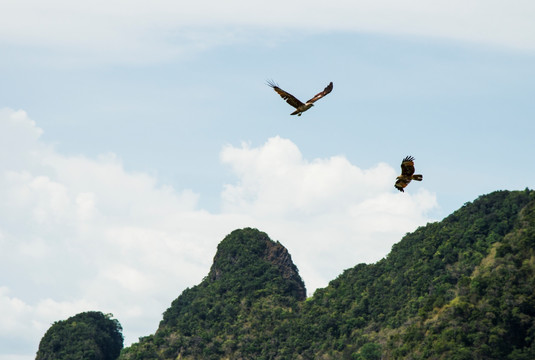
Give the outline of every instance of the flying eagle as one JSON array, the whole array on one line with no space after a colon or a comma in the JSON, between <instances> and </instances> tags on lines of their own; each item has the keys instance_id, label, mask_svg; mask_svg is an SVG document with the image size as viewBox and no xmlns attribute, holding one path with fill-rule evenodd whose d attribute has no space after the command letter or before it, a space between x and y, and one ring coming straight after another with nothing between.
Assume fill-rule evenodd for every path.
<instances>
[{"instance_id":1,"label":"flying eagle","mask_svg":"<svg viewBox=\"0 0 535 360\"><path fill-rule=\"evenodd\" d=\"M410 180L423 181L423 175L418 174L414 175L415 170L414 165L414 157L410 156L406 156L403 160L401 164L402 174L398 176L395 184L395 188L404 193L404 188L412 181Z\"/></svg>"},{"instance_id":2,"label":"flying eagle","mask_svg":"<svg viewBox=\"0 0 535 360\"><path fill-rule=\"evenodd\" d=\"M303 103L294 96L278 87L278 85L272 81L268 81L267 84L275 90L287 103L296 108L296 110L290 115L296 115L301 116L302 113L306 111L314 105L313 103L325 96L331 92L333 88L333 84L331 81L329 84L324 90L317 94L305 103Z\"/></svg>"}]
</instances>

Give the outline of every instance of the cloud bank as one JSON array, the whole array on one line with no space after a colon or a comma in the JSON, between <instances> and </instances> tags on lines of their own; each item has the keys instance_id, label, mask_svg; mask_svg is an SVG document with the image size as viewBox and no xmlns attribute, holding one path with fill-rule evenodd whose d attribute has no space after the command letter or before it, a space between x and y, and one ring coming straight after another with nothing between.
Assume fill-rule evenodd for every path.
<instances>
[{"instance_id":1,"label":"cloud bank","mask_svg":"<svg viewBox=\"0 0 535 360\"><path fill-rule=\"evenodd\" d=\"M157 179L146 174L125 171L118 155L104 154L96 158L63 155L39 138L44 131L23 111L0 109L0 270L0 315L4 320L0 325L0 359L33 358L40 339L51 324L82 311L97 310L113 314L123 326L127 344L155 331L162 313L185 288L197 284L208 272L219 241L232 230L246 226L257 227L288 248L310 292L324 286L344 269L359 263L379 260L402 235L429 221L427 213L437 206L435 195L427 191L423 182L402 195L392 187L396 172L389 164L380 163L369 169L362 169L340 156L307 160L291 140L275 136L256 148L244 143L239 146L228 145L221 150L220 158L233 172L236 181L222 185L220 213L211 213L198 207L198 200L201 195L188 190L159 185Z\"/></svg>"},{"instance_id":2,"label":"cloud bank","mask_svg":"<svg viewBox=\"0 0 535 360\"><path fill-rule=\"evenodd\" d=\"M475 0L471 1L434 1L416 0L403 2L391 0L373 1L369 0L291 1L250 2L241 0L218 2L207 0L186 3L166 0L145 1L99 0L84 4L61 0L43 2L35 0L8 0L3 2L0 14L0 43L16 47L26 47L57 52L65 60L76 62L152 62L167 61L202 49L244 41L258 41L260 32L275 34L278 39L293 38L297 32L311 33L339 31L427 37L457 40L531 51L535 50L535 3L527 0L517 0L513 2Z\"/></svg>"}]
</instances>

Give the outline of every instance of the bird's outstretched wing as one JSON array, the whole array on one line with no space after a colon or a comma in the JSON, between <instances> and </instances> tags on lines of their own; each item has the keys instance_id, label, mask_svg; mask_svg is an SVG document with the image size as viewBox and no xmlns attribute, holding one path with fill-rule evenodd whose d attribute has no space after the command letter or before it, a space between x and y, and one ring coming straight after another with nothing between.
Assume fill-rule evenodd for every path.
<instances>
[{"instance_id":1,"label":"bird's outstretched wing","mask_svg":"<svg viewBox=\"0 0 535 360\"><path fill-rule=\"evenodd\" d=\"M313 103L318 100L325 96L331 92L333 88L333 84L331 81L328 86L322 91L315 95L314 97L307 101L307 103Z\"/></svg>"},{"instance_id":2,"label":"bird's outstretched wing","mask_svg":"<svg viewBox=\"0 0 535 360\"><path fill-rule=\"evenodd\" d=\"M271 80L272 81L267 81L268 86L272 87L287 103L297 109L299 107L304 105L303 103L291 94L281 89L276 83Z\"/></svg>"},{"instance_id":3,"label":"bird's outstretched wing","mask_svg":"<svg viewBox=\"0 0 535 360\"><path fill-rule=\"evenodd\" d=\"M403 159L403 160L401 164L402 176L406 176L410 178L414 173L415 171L414 163L414 159L412 156L408 156Z\"/></svg>"}]
</instances>

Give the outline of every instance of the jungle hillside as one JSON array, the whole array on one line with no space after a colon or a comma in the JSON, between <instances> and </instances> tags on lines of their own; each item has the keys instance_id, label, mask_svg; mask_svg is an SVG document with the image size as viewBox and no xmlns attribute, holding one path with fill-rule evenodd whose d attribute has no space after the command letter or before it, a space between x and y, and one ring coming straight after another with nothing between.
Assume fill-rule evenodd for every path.
<instances>
[{"instance_id":1,"label":"jungle hillside","mask_svg":"<svg viewBox=\"0 0 535 360\"><path fill-rule=\"evenodd\" d=\"M403 237L385 258L373 264L359 264L345 271L325 288L317 290L312 297L306 298L305 286L287 250L263 232L250 228L235 230L220 242L210 271L201 283L182 292L164 313L157 332L122 350L120 360L156 359L356 359L361 360L398 359L493 359L526 360L535 358L535 192L527 189L523 191L496 191L466 204L440 222L430 223Z\"/></svg>"}]
</instances>

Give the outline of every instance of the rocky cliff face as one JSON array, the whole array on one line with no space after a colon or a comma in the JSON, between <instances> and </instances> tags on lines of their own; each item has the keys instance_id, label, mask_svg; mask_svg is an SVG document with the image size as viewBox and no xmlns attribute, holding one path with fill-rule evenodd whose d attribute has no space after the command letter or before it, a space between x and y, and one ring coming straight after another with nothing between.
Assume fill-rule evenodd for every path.
<instances>
[{"instance_id":1,"label":"rocky cliff face","mask_svg":"<svg viewBox=\"0 0 535 360\"><path fill-rule=\"evenodd\" d=\"M294 279L297 281L301 281L296 267L293 263L290 255L285 247L279 243L269 242L267 246L265 254L265 259L273 264L278 267L281 272L282 277L286 279ZM303 285L303 293L305 293L305 289Z\"/></svg>"}]
</instances>

